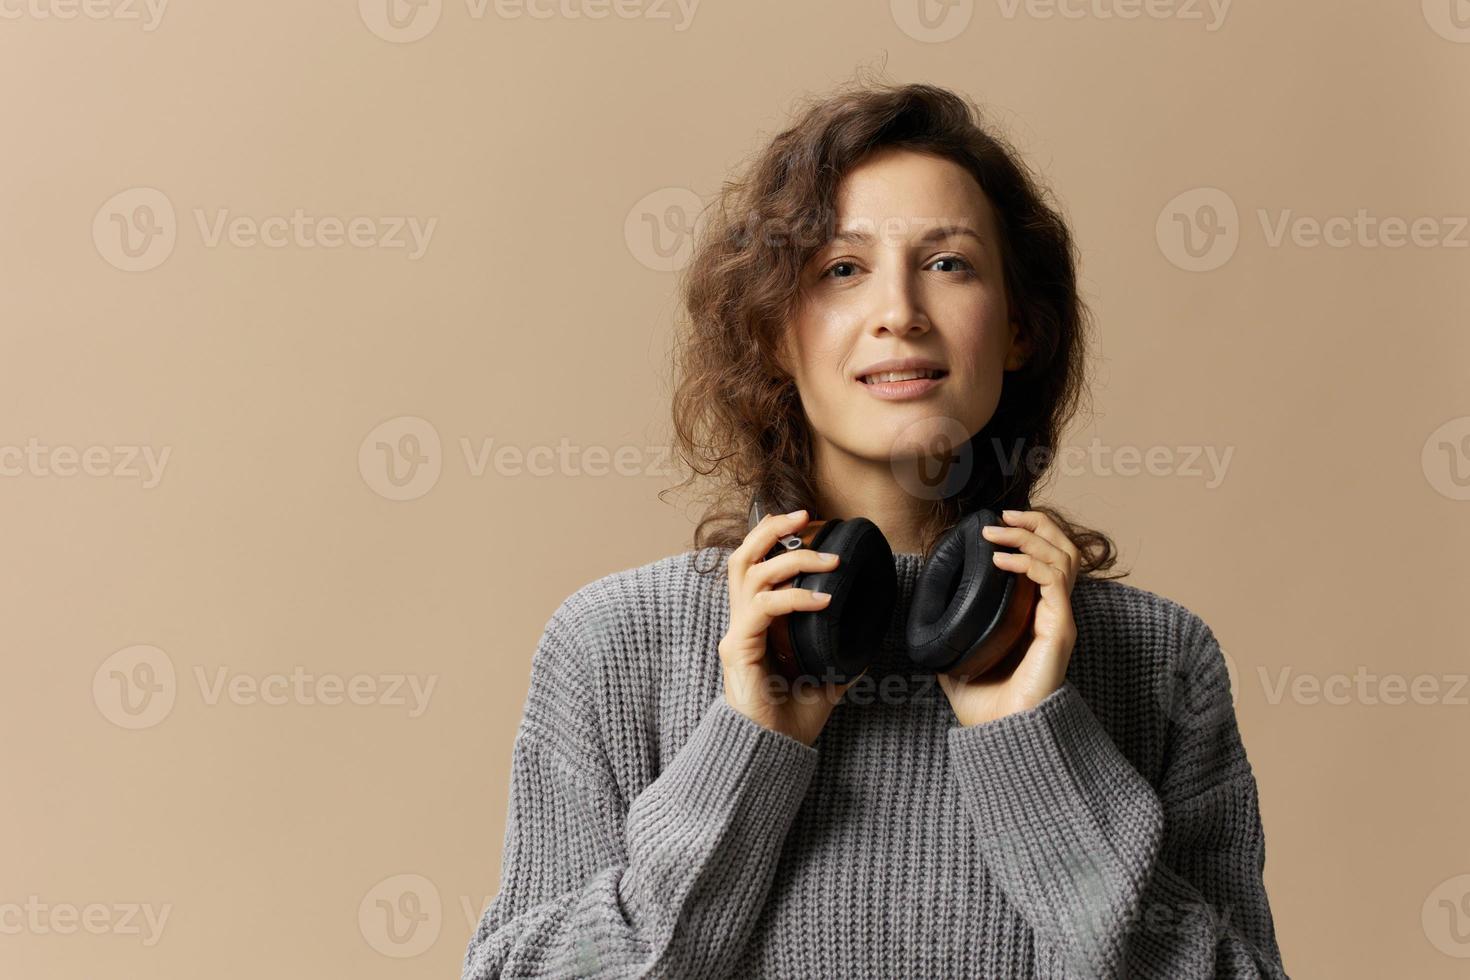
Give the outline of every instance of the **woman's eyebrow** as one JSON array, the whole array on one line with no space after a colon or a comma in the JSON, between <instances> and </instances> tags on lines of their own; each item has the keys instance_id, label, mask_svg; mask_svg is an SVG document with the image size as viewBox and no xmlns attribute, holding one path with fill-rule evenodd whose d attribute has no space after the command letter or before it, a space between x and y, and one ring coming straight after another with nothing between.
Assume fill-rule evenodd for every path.
<instances>
[{"instance_id":1,"label":"woman's eyebrow","mask_svg":"<svg viewBox=\"0 0 1470 980\"><path fill-rule=\"evenodd\" d=\"M918 238L915 243L921 245L959 235L967 235L980 244L984 244L984 239L972 229L963 225L947 224L931 228ZM860 229L853 228L839 231L833 235L828 244L869 245L874 239L873 233Z\"/></svg>"}]
</instances>

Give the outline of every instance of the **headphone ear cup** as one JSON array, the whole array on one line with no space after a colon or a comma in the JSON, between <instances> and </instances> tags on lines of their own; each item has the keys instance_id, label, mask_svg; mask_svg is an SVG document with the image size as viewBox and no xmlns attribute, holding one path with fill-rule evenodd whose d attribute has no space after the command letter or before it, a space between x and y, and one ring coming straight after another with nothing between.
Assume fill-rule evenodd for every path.
<instances>
[{"instance_id":1,"label":"headphone ear cup","mask_svg":"<svg viewBox=\"0 0 1470 980\"><path fill-rule=\"evenodd\" d=\"M798 587L829 593L833 596L825 608L813 611L801 610L790 613L786 627L800 670L825 682L843 683L865 670L874 658L877 646L889 626L897 596L897 579L892 549L877 526L864 517L828 521L809 547L839 555L838 565L830 571L799 573L793 584Z\"/></svg>"},{"instance_id":2,"label":"headphone ear cup","mask_svg":"<svg viewBox=\"0 0 1470 980\"><path fill-rule=\"evenodd\" d=\"M992 510L984 509L967 514L941 538L917 579L906 627L907 651L912 662L936 671L974 676L987 670L1009 650L1030 623L1036 591L1030 579L994 565L993 556L997 551L1015 552L1014 548L994 545L979 533L982 526L1003 524Z\"/></svg>"}]
</instances>

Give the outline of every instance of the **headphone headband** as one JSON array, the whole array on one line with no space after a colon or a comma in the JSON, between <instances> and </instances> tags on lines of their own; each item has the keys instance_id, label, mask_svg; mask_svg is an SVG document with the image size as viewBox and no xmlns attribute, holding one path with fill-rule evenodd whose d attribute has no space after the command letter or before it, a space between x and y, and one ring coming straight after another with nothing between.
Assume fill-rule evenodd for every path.
<instances>
[{"instance_id":1,"label":"headphone headband","mask_svg":"<svg viewBox=\"0 0 1470 980\"><path fill-rule=\"evenodd\" d=\"M773 510L768 501L767 502L758 490L752 497L750 508L748 512L747 531L752 529L766 516L771 513L786 513L788 510Z\"/></svg>"},{"instance_id":2,"label":"headphone headband","mask_svg":"<svg viewBox=\"0 0 1470 980\"><path fill-rule=\"evenodd\" d=\"M767 512L759 493L753 495L750 507L748 513L747 532L755 527Z\"/></svg>"}]
</instances>

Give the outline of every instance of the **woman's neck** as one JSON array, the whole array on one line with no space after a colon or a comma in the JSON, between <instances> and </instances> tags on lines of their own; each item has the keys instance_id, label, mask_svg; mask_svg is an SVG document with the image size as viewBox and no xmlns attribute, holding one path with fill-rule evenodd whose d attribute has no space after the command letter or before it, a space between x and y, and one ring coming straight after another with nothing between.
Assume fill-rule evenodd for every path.
<instances>
[{"instance_id":1,"label":"woman's neck","mask_svg":"<svg viewBox=\"0 0 1470 980\"><path fill-rule=\"evenodd\" d=\"M826 518L864 517L876 524L895 553L917 553L921 552L923 523L931 502L916 496L900 484L889 467L869 466L840 466L836 472L818 467L816 516Z\"/></svg>"}]
</instances>

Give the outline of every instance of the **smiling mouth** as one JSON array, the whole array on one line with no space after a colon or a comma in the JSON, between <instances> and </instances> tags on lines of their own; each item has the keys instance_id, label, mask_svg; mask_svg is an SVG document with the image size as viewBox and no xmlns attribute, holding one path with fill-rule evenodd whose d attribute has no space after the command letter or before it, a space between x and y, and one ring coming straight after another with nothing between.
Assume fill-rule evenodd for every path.
<instances>
[{"instance_id":1,"label":"smiling mouth","mask_svg":"<svg viewBox=\"0 0 1470 980\"><path fill-rule=\"evenodd\" d=\"M861 376L857 380L866 385L885 384L917 380L936 380L944 377L949 373L945 370L927 369L913 369L909 370L882 372Z\"/></svg>"}]
</instances>

